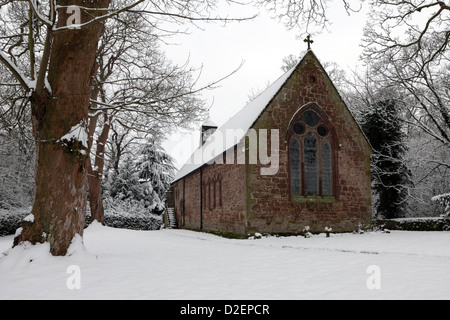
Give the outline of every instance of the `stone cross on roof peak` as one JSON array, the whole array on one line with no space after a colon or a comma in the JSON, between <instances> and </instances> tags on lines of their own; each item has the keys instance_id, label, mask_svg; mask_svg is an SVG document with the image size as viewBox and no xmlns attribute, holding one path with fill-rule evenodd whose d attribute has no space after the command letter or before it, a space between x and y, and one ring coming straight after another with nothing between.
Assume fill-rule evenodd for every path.
<instances>
[{"instance_id":1,"label":"stone cross on roof peak","mask_svg":"<svg viewBox=\"0 0 450 320\"><path fill-rule=\"evenodd\" d=\"M315 42L312 40L311 41L311 37L309 34L306 39L303 41L306 43L308 43L308 50L311 50L311 44Z\"/></svg>"}]
</instances>

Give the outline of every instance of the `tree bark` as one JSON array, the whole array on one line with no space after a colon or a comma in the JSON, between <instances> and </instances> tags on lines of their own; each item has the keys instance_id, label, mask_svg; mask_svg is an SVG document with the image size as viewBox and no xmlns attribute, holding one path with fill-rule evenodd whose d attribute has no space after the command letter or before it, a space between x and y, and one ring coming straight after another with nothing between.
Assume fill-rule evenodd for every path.
<instances>
[{"instance_id":1,"label":"tree bark","mask_svg":"<svg viewBox=\"0 0 450 320\"><path fill-rule=\"evenodd\" d=\"M104 210L102 197L101 192L101 180L94 172L94 176L88 175L89 191L89 202L91 214L91 218L90 223L96 221L104 225Z\"/></svg>"},{"instance_id":2,"label":"tree bark","mask_svg":"<svg viewBox=\"0 0 450 320\"><path fill-rule=\"evenodd\" d=\"M97 221L104 225L104 212L103 201L101 191L101 185L103 177L104 163L104 155L106 142L109 135L110 127L110 120L106 112L104 114L104 122L102 131L96 141L96 150L94 162L94 167L89 163L88 177L89 189L89 200L91 215L91 219L90 223ZM97 115L95 118L91 117L90 127L92 125L94 131L97 123Z\"/></svg>"},{"instance_id":3,"label":"tree bark","mask_svg":"<svg viewBox=\"0 0 450 320\"><path fill-rule=\"evenodd\" d=\"M32 211L34 219L27 219L22 224L22 230L14 240L14 246L26 240L33 244L49 242L52 255L65 255L75 235L83 236L87 201L87 172L88 154L87 146L81 142L81 136L71 140L60 140L63 136L71 132L71 129L77 126L87 133L88 113L93 74L95 70L95 58L98 42L103 30L103 23L94 23L80 29L73 29L53 33L48 70L48 82L51 88L41 89L37 88L31 99L33 130L36 145L35 196ZM109 6L109 0L95 0L91 1L74 0L70 1L56 1L59 6L71 5L95 8L105 8ZM68 23L71 13L66 13L66 9L60 9L57 27L63 27ZM91 10L88 14L81 11L81 24L101 14Z\"/></svg>"}]
</instances>

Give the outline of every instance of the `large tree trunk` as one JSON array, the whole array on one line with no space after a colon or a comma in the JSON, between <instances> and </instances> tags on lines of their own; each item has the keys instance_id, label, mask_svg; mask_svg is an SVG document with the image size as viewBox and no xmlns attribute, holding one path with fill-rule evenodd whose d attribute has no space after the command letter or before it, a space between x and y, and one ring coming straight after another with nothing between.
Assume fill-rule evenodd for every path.
<instances>
[{"instance_id":1,"label":"large tree trunk","mask_svg":"<svg viewBox=\"0 0 450 320\"><path fill-rule=\"evenodd\" d=\"M49 242L52 255L65 255L75 235L83 235L85 221L87 184L87 144L81 142L87 137L88 112L92 82L92 76L95 71L95 58L98 42L103 30L103 23L95 23L83 28L59 32L53 35L48 72L48 81L52 90L36 90L32 97L32 117L36 148L35 198L32 210L33 219L25 219L22 225L22 231L14 240L15 245L27 240L33 244ZM76 5L84 7L107 8L110 0L97 0L89 1L73 0L69 1L57 1L57 5ZM70 15L64 9L60 9L58 27L65 26ZM88 14L82 13L81 18L82 23L92 19L97 13L92 11ZM70 133L75 134L74 139L60 139Z\"/></svg>"}]
</instances>

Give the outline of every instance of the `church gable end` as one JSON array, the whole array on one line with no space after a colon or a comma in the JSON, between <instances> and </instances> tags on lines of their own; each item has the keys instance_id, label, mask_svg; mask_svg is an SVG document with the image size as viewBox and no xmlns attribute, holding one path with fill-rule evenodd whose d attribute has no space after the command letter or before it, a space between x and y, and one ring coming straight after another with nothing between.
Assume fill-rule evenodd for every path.
<instances>
[{"instance_id":1,"label":"church gable end","mask_svg":"<svg viewBox=\"0 0 450 320\"><path fill-rule=\"evenodd\" d=\"M361 130L318 60L312 52L309 51L280 90L253 125L252 129L280 129L280 163L278 173L273 176L259 176L260 165L247 164L248 232L291 233L300 233L306 225L312 230L320 233L327 226L336 231L352 231L357 229L359 224L369 223L371 219L370 146Z\"/></svg>"}]
</instances>

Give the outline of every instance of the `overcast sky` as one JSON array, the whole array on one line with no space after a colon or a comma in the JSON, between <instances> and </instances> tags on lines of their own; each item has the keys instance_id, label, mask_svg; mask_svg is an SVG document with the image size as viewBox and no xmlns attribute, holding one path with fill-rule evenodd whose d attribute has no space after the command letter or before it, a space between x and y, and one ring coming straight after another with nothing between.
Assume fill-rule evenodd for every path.
<instances>
[{"instance_id":1,"label":"overcast sky","mask_svg":"<svg viewBox=\"0 0 450 320\"><path fill-rule=\"evenodd\" d=\"M219 79L233 71L243 62L244 64L236 74L222 82L220 87L211 91L204 92L203 97L212 105L210 115L213 121L220 126L247 104L248 96L252 89L261 90L274 81L283 74L281 67L283 58L289 54L299 55L307 49L307 45L303 41L304 37L298 38L299 30L288 31L283 24L266 13L261 12L257 19L249 21L224 25L219 23L202 25L202 29L190 28L190 35L181 35L170 40L178 45L166 46L166 52L169 58L178 63L183 63L189 58L190 64L194 66L204 66L200 82L204 84ZM333 7L329 8L329 15L332 25L329 30L313 37L312 49L321 62L336 62L343 68L355 69L359 61L361 39L366 20L365 12L353 13L349 16L345 11L340 1L336 1ZM178 132L169 137L163 145L168 153L175 158L178 169L185 162L199 144L199 127L194 130ZM256 10L239 8L239 11L231 12L229 16L248 16Z\"/></svg>"}]
</instances>

